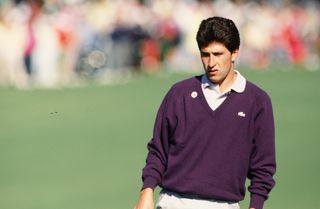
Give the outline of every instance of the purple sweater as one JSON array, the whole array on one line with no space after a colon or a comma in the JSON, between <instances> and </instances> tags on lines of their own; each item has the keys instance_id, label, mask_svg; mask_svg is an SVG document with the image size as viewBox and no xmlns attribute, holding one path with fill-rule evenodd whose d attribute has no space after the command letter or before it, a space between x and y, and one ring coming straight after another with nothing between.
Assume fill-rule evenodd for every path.
<instances>
[{"instance_id":1,"label":"purple sweater","mask_svg":"<svg viewBox=\"0 0 320 209\"><path fill-rule=\"evenodd\" d=\"M199 197L228 201L239 201L244 199L245 193L245 183L247 176L251 181L249 188L251 195L250 207L262 209L264 201L268 198L268 194L275 184L273 177L276 167L275 157L274 124L271 101L268 95L262 90L247 80L244 93L231 92L225 101L214 111L210 107L207 103L201 88L201 77L197 76L177 83L169 91L165 97L159 109L155 123L153 137L148 146L149 151L142 177L143 181L143 188L154 188L158 185L167 190L179 193L195 195Z\"/></svg>"}]
</instances>

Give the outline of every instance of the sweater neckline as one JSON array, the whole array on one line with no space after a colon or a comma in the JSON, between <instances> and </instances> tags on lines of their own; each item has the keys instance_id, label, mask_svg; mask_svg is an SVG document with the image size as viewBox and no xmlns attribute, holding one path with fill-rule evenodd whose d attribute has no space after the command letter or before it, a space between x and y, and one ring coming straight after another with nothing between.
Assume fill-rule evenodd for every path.
<instances>
[{"instance_id":1,"label":"sweater neckline","mask_svg":"<svg viewBox=\"0 0 320 209\"><path fill-rule=\"evenodd\" d=\"M225 106L229 103L230 99L231 95L232 97L233 90L232 90L227 94L229 94L225 100L214 110L212 110L207 101L202 90L201 85L201 75L199 80L199 78L197 79L196 88L199 93L199 96L202 103L208 113L213 116L219 112L221 112L224 107Z\"/></svg>"}]
</instances>

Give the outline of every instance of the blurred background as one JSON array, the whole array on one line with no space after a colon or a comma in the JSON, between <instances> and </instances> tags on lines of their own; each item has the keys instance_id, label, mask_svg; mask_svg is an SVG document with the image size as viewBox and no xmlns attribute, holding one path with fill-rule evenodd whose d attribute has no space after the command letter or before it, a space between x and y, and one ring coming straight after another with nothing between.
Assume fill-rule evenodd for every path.
<instances>
[{"instance_id":1,"label":"blurred background","mask_svg":"<svg viewBox=\"0 0 320 209\"><path fill-rule=\"evenodd\" d=\"M303 70L314 71L319 69L320 63L320 24L319 1L285 0L279 1L275 0L257 1L236 0L232 1L222 0L211 1L207 0L60 0L0 0L0 66L0 85L7 85L20 88L39 87L57 87L78 85L88 80L102 83L106 83L118 77L129 76L137 72L155 73L161 71L201 71L203 67L199 64L198 51L195 41L196 31L201 20L210 16L219 15L232 19L239 26L242 41L238 66L258 70L268 70L271 65L286 69L298 68Z\"/></svg>"},{"instance_id":2,"label":"blurred background","mask_svg":"<svg viewBox=\"0 0 320 209\"><path fill-rule=\"evenodd\" d=\"M236 62L237 68L249 80L266 90L273 102L276 130L277 166L276 185L265 205L265 209L285 209L320 208L318 199L320 173L319 130L320 118L320 1L278 0L253 1L237 0L233 1L215 0L95 0L91 1L79 0L0 0L0 209L132 209L138 197L142 183L141 176L147 152L146 146L151 137L155 116L162 99L173 83L203 72L195 39L197 29L202 19L215 15L225 16L235 21L241 33L240 57ZM248 209L249 193L241 204L241 208Z\"/></svg>"}]
</instances>

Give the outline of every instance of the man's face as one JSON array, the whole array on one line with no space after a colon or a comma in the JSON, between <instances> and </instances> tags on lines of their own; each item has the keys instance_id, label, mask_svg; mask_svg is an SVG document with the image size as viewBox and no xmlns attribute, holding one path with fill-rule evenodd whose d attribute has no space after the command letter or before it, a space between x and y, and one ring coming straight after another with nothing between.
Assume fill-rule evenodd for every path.
<instances>
[{"instance_id":1,"label":"man's face","mask_svg":"<svg viewBox=\"0 0 320 209\"><path fill-rule=\"evenodd\" d=\"M222 43L216 42L211 42L208 46L204 47L200 50L201 58L205 71L206 74L210 81L217 84L221 85L224 80L228 81L229 78L232 77L233 69L233 62L237 58L238 52L238 50L235 50L232 54Z\"/></svg>"}]
</instances>

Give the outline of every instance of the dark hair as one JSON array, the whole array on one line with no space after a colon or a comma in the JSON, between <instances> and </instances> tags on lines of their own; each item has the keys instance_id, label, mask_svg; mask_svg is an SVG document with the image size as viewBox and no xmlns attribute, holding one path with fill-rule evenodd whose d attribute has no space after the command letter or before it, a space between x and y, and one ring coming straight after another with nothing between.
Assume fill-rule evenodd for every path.
<instances>
[{"instance_id":1,"label":"dark hair","mask_svg":"<svg viewBox=\"0 0 320 209\"><path fill-rule=\"evenodd\" d=\"M216 17L211 17L202 21L199 27L196 38L199 49L200 49L207 46L212 42L218 42L224 44L225 46L231 53L238 49L239 49L240 43L240 39L239 32L236 26L232 20L226 18L220 17L214 16Z\"/></svg>"}]
</instances>

